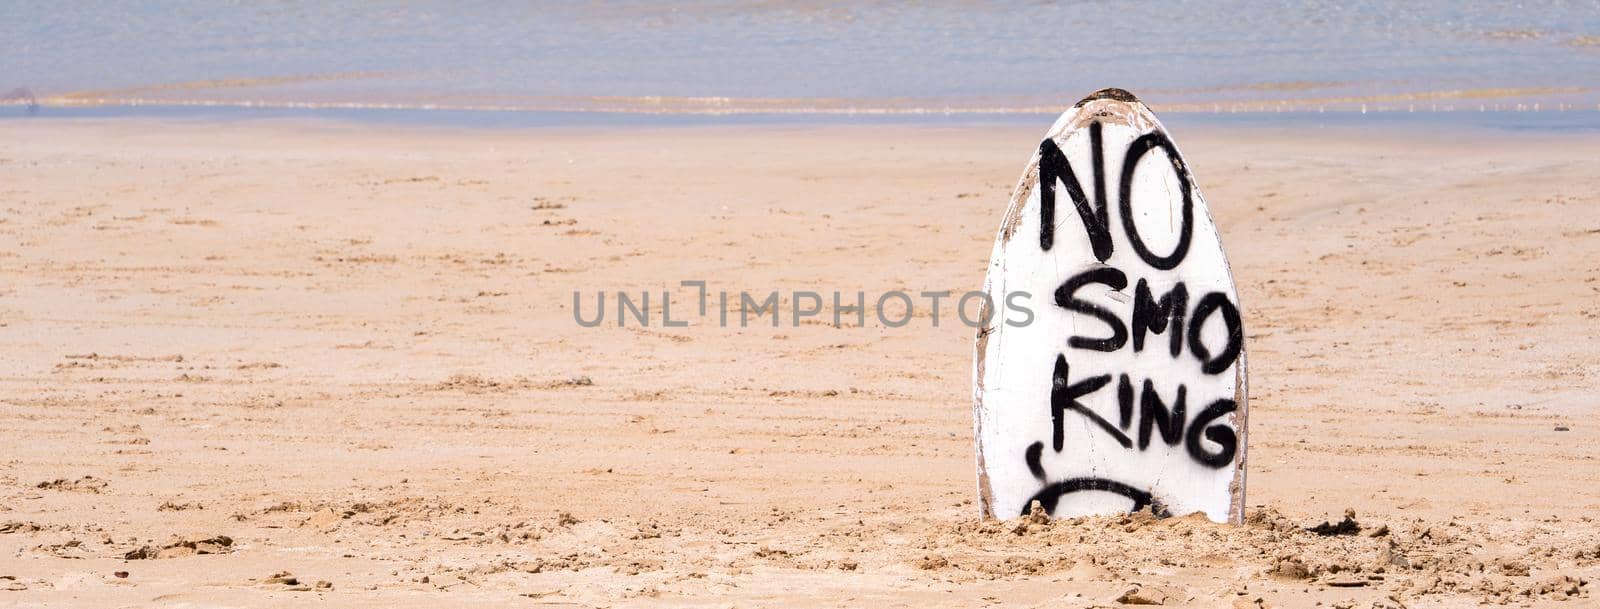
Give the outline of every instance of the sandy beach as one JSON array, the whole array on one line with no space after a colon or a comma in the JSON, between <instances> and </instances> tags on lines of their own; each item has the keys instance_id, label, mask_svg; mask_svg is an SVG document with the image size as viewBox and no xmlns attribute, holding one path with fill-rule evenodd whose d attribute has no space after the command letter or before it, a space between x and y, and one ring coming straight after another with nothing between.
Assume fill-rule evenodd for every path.
<instances>
[{"instance_id":1,"label":"sandy beach","mask_svg":"<svg viewBox=\"0 0 1600 609\"><path fill-rule=\"evenodd\" d=\"M0 501L0 605L109 607L450 606L629 607L1114 607L1146 602L1175 607L1580 607L1600 602L1600 190L1600 136L1425 129L1174 129L1220 229L1239 290L1251 366L1247 524L1143 516L983 522L974 503L971 327L919 313L907 327L833 327L830 313L798 324L723 326L698 315L688 327L578 325L573 294L673 291L674 318L693 307L691 279L728 292L978 290L1007 198L1045 126L867 126L468 130L271 121L229 123L125 121L0 121Z\"/></svg>"}]
</instances>

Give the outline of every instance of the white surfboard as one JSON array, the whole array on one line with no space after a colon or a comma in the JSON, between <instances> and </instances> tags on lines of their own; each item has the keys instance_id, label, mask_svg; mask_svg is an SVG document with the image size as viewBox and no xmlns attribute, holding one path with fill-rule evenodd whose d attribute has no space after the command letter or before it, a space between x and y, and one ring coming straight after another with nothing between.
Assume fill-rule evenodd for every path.
<instances>
[{"instance_id":1,"label":"white surfboard","mask_svg":"<svg viewBox=\"0 0 1600 609\"><path fill-rule=\"evenodd\" d=\"M1082 100L1060 117L1037 148L1005 212L984 285L993 308L977 335L974 366L974 416L980 508L985 517L1008 518L1027 513L1034 500L1056 517L1149 510L1174 516L1200 512L1217 522L1242 522L1244 505L1247 392L1244 336L1237 295L1215 225L1199 190L1171 138L1143 102L1121 89L1104 89Z\"/></svg>"}]
</instances>

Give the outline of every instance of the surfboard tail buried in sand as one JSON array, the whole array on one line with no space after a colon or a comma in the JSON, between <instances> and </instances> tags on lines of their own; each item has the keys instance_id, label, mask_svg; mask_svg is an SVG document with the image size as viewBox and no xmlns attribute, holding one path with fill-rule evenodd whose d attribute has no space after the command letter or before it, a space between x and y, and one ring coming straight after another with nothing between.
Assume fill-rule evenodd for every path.
<instances>
[{"instance_id":1,"label":"surfboard tail buried in sand","mask_svg":"<svg viewBox=\"0 0 1600 609\"><path fill-rule=\"evenodd\" d=\"M1103 88L1065 111L1037 146L1003 216L985 281L992 313L977 335L974 360L974 421L980 509L985 517L1008 518L1027 513L1034 501L1057 518L1148 509L1162 516L1201 512L1216 522L1243 522L1247 417L1246 359L1241 309L1219 235L1202 195L1175 143L1150 110L1129 91ZM1030 302L1031 319L1007 304Z\"/></svg>"}]
</instances>

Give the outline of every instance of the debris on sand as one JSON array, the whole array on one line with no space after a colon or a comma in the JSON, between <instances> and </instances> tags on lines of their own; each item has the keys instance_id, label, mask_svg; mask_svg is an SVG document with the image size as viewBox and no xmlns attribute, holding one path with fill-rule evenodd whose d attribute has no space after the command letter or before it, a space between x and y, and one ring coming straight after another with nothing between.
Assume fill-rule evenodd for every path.
<instances>
[{"instance_id":1,"label":"debris on sand","mask_svg":"<svg viewBox=\"0 0 1600 609\"><path fill-rule=\"evenodd\" d=\"M216 554L223 554L231 552L234 541L230 537L221 535L199 540L190 540L177 538L159 547L147 544L124 554L123 559L128 560L164 559L195 555Z\"/></svg>"},{"instance_id":2,"label":"debris on sand","mask_svg":"<svg viewBox=\"0 0 1600 609\"><path fill-rule=\"evenodd\" d=\"M257 582L260 586L283 586L285 590L294 592L320 590L330 590L334 587L331 582L324 580L319 580L314 583L309 583L300 579L290 572L282 571L274 574Z\"/></svg>"},{"instance_id":3,"label":"debris on sand","mask_svg":"<svg viewBox=\"0 0 1600 609\"><path fill-rule=\"evenodd\" d=\"M0 524L0 534L25 533L31 533L39 531L43 529L37 524L30 522L9 521Z\"/></svg>"},{"instance_id":4,"label":"debris on sand","mask_svg":"<svg viewBox=\"0 0 1600 609\"><path fill-rule=\"evenodd\" d=\"M37 483L36 488L47 490L78 492L99 493L109 485L105 480L86 475L76 480L58 479Z\"/></svg>"},{"instance_id":5,"label":"debris on sand","mask_svg":"<svg viewBox=\"0 0 1600 609\"><path fill-rule=\"evenodd\" d=\"M1568 597L1584 597L1588 596L1590 582L1586 579L1573 577L1566 575L1553 575L1527 589L1526 596L1546 596L1553 597L1557 600L1564 600Z\"/></svg>"},{"instance_id":6,"label":"debris on sand","mask_svg":"<svg viewBox=\"0 0 1600 609\"><path fill-rule=\"evenodd\" d=\"M289 572L285 571L276 573L268 578L263 579L260 583L264 585L282 585L293 586L300 585L299 580Z\"/></svg>"},{"instance_id":7,"label":"debris on sand","mask_svg":"<svg viewBox=\"0 0 1600 609\"><path fill-rule=\"evenodd\" d=\"M1356 512L1352 509L1346 509L1343 520L1336 524L1331 523L1326 521L1307 530L1313 533L1324 536L1349 535L1357 535L1360 531L1360 524L1355 520Z\"/></svg>"}]
</instances>

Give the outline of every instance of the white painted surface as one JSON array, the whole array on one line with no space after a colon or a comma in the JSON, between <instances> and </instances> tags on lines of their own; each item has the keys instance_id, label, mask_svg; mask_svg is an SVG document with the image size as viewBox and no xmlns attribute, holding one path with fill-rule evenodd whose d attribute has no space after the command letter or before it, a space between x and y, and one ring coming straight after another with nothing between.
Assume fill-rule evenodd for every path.
<instances>
[{"instance_id":1,"label":"white painted surface","mask_svg":"<svg viewBox=\"0 0 1600 609\"><path fill-rule=\"evenodd\" d=\"M996 315L980 333L975 361L975 416L980 494L985 514L1005 518L1026 512L1030 499L1054 482L1090 478L1118 482L1149 494L1173 516L1201 511L1217 522L1242 519L1246 400L1242 328L1239 332L1240 353L1219 373L1207 374L1186 337L1176 358L1169 353L1171 325L1162 333L1145 332L1144 348L1136 353L1131 336L1136 284L1143 278L1157 300L1181 282L1188 292L1182 330L1186 336L1197 306L1207 293L1218 292L1237 310L1238 300L1216 230L1197 185L1192 189L1192 230L1186 256L1170 271L1156 268L1135 250L1120 210L1121 173L1129 145L1139 137L1163 129L1143 104L1124 94L1089 98L1064 114L1047 134L1066 156L1091 206L1097 201L1090 125L1101 124L1107 226L1113 248L1107 260L1096 259L1085 224L1065 186L1057 183L1053 243L1047 252L1041 244L1040 155L1036 152L1015 194L994 248L985 287L996 306ZM1157 147L1141 158L1129 183L1133 224L1149 251L1158 256L1170 255L1179 241L1183 202L1181 181L1193 178L1172 168L1166 153ZM1095 282L1075 291L1076 298L1110 311L1131 335L1117 350L1107 352L1069 346L1069 337L1111 337L1113 329L1100 319L1056 305L1056 288L1082 272L1108 268L1122 272L1128 284L1120 290ZM1062 416L1062 450L1053 447L1052 386L1058 354L1067 362L1069 384L1109 374L1108 383L1076 401L1129 437L1131 449L1084 414L1067 410ZM1147 448L1139 448L1142 385L1148 379L1166 407L1172 408L1180 385L1186 390L1184 430L1176 445L1169 445L1154 427ZM1058 517L1128 511L1134 501L1119 493L1090 490L1062 494L1052 514ZM1230 340L1220 310L1202 324L1199 340L1215 357ZM1224 447L1204 434L1212 426L1214 435L1237 437L1231 461L1206 466L1190 453L1192 439L1206 455L1222 452ZM1234 400L1237 411L1205 425L1197 438L1188 437L1198 415L1216 400ZM1007 294L1024 291L1035 319L1026 327L1012 327L1026 317L1006 308ZM1117 389L1124 374L1133 388L1131 422L1123 429ZM1030 470L1025 453L1036 442L1043 443L1039 461L1046 475L1042 480Z\"/></svg>"}]
</instances>

